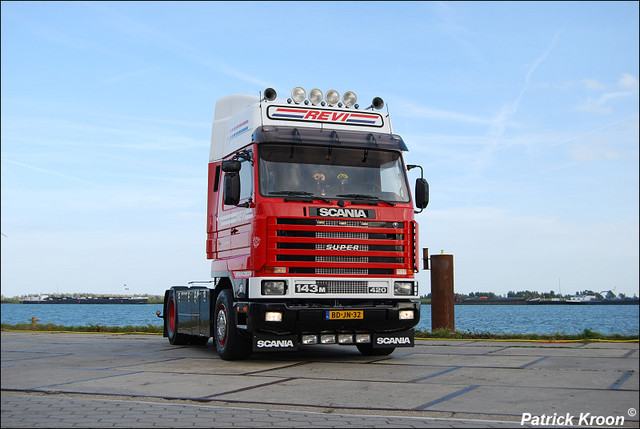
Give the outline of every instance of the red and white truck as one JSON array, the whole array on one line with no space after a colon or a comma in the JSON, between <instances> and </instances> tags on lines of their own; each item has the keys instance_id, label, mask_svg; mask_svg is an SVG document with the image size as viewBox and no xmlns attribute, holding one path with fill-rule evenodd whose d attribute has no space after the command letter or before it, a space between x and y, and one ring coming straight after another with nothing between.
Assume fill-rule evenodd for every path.
<instances>
[{"instance_id":1,"label":"red and white truck","mask_svg":"<svg viewBox=\"0 0 640 429\"><path fill-rule=\"evenodd\" d=\"M297 86L288 99L278 98L275 90L269 88L260 95L230 95L216 102L208 170L208 190L206 255L211 261L211 281L190 282L188 286L173 286L164 293L164 334L172 344L206 344L211 336L222 360L248 359L252 352L296 350L299 345L326 344L355 345L364 355L387 355L397 347L411 347L414 343L414 326L419 322L418 283L415 277L419 265L418 226L413 216L428 205L429 186L422 176L416 180L413 202L406 171L418 165L405 165L402 153L408 149L401 137L393 133L388 115L379 112L385 103L377 96L366 110L356 105L356 95L348 90L341 98L337 91L306 90Z\"/></svg>"}]
</instances>

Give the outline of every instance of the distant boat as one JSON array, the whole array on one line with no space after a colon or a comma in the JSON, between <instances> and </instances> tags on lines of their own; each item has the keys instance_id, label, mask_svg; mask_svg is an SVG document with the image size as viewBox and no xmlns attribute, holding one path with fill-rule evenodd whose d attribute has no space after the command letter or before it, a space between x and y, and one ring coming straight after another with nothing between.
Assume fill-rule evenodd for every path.
<instances>
[{"instance_id":1,"label":"distant boat","mask_svg":"<svg viewBox=\"0 0 640 429\"><path fill-rule=\"evenodd\" d=\"M77 298L71 297L52 297L45 295L34 297L27 298L21 301L22 304L148 304L148 297L81 297Z\"/></svg>"},{"instance_id":2,"label":"distant boat","mask_svg":"<svg viewBox=\"0 0 640 429\"><path fill-rule=\"evenodd\" d=\"M573 296L567 299L565 302L569 304L584 303L592 302L597 300L596 296L592 295L584 295L580 296Z\"/></svg>"}]
</instances>

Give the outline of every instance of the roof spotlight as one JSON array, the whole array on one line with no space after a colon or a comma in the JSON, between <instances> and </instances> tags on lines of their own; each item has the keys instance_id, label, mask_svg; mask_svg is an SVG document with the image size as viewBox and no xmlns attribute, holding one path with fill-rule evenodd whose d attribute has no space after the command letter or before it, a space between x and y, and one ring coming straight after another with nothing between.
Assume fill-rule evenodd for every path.
<instances>
[{"instance_id":1,"label":"roof spotlight","mask_svg":"<svg viewBox=\"0 0 640 429\"><path fill-rule=\"evenodd\" d=\"M326 102L331 106L332 106L338 103L340 99L340 95L339 95L338 91L334 90L335 89L331 89L326 93L325 98Z\"/></svg>"},{"instance_id":2,"label":"roof spotlight","mask_svg":"<svg viewBox=\"0 0 640 429\"><path fill-rule=\"evenodd\" d=\"M323 98L323 94L321 90L315 88L309 91L309 101L310 101L312 105L319 105Z\"/></svg>"},{"instance_id":3,"label":"roof spotlight","mask_svg":"<svg viewBox=\"0 0 640 429\"><path fill-rule=\"evenodd\" d=\"M296 104L298 104L305 100L306 96L306 91L301 87L295 87L291 92L291 97Z\"/></svg>"},{"instance_id":4,"label":"roof spotlight","mask_svg":"<svg viewBox=\"0 0 640 429\"><path fill-rule=\"evenodd\" d=\"M346 107L350 107L356 104L357 100L357 97L355 93L351 91L347 91L342 95L342 100Z\"/></svg>"}]
</instances>

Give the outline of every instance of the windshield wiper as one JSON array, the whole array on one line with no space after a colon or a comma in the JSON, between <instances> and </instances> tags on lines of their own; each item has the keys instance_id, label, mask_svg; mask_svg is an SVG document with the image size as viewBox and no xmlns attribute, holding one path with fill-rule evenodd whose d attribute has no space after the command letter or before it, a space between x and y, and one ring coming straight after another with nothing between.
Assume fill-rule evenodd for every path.
<instances>
[{"instance_id":1,"label":"windshield wiper","mask_svg":"<svg viewBox=\"0 0 640 429\"><path fill-rule=\"evenodd\" d=\"M322 201L328 204L331 204L331 201L323 197L315 195L312 193L304 191L273 191L268 193L271 195L282 195L295 197L299 197L317 200Z\"/></svg>"},{"instance_id":2,"label":"windshield wiper","mask_svg":"<svg viewBox=\"0 0 640 429\"><path fill-rule=\"evenodd\" d=\"M378 197L366 194L338 194L337 197L341 197L350 198L361 200L366 200L385 203L391 206L395 206L395 203L385 200L381 199Z\"/></svg>"}]
</instances>

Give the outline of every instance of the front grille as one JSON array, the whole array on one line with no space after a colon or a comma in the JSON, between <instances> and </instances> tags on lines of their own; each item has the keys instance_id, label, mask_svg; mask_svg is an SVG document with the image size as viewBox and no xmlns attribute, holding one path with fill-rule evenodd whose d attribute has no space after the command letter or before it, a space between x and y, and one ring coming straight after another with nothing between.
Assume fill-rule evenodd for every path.
<instances>
[{"instance_id":1,"label":"front grille","mask_svg":"<svg viewBox=\"0 0 640 429\"><path fill-rule=\"evenodd\" d=\"M369 273L367 269L363 268L327 268L319 267L321 268L315 268L314 274L340 275L368 275Z\"/></svg>"},{"instance_id":2,"label":"front grille","mask_svg":"<svg viewBox=\"0 0 640 429\"><path fill-rule=\"evenodd\" d=\"M319 281L316 283L320 286L326 286L327 293L340 294L362 294L367 293L367 281Z\"/></svg>"},{"instance_id":3,"label":"front grille","mask_svg":"<svg viewBox=\"0 0 640 429\"><path fill-rule=\"evenodd\" d=\"M326 231L316 231L316 238L323 238L346 239L351 239L364 240L368 239L368 234L364 233L343 232L339 231L338 232Z\"/></svg>"},{"instance_id":4,"label":"front grille","mask_svg":"<svg viewBox=\"0 0 640 429\"><path fill-rule=\"evenodd\" d=\"M330 219L295 218L269 218L267 224L269 241L267 255L268 263L287 266L289 273L346 276L363 276L367 275L386 276L394 275L396 268L406 268L406 263L411 261L413 246L405 241L412 237L408 222L371 221Z\"/></svg>"},{"instance_id":5,"label":"front grille","mask_svg":"<svg viewBox=\"0 0 640 429\"><path fill-rule=\"evenodd\" d=\"M347 256L326 256L320 255L315 257L315 262L333 262L356 263L364 263L369 262L369 257Z\"/></svg>"}]
</instances>

